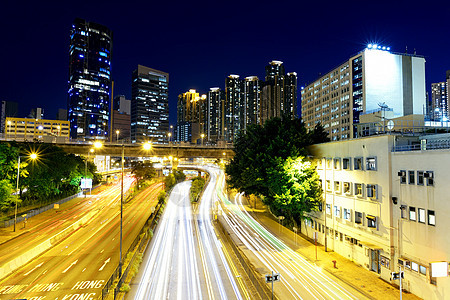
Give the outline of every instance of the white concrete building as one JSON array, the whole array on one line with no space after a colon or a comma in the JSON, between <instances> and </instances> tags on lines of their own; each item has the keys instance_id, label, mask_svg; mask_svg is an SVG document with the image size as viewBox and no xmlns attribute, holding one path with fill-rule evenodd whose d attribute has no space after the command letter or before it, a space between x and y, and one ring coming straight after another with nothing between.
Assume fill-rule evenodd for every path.
<instances>
[{"instance_id":1,"label":"white concrete building","mask_svg":"<svg viewBox=\"0 0 450 300\"><path fill-rule=\"evenodd\" d=\"M312 219L305 221L306 226L302 226L302 232L312 238L318 231L318 241L326 246L327 250L334 251L372 271L378 273L383 280L390 281L391 272L398 272L400 265L404 271L403 288L425 299L443 299L450 296L450 279L448 275L448 263L450 259L450 235L446 232L450 227L450 219L446 217L450 212L450 187L447 183L446 176L450 171L450 140L441 140L410 138L392 135L383 135L371 137L313 145L311 149L317 159L317 170L321 178L324 192L324 203L321 211L309 214ZM446 266L445 277L433 277L437 267L433 262L441 262L440 267ZM446 149L435 149L439 146Z\"/></svg>"}]
</instances>

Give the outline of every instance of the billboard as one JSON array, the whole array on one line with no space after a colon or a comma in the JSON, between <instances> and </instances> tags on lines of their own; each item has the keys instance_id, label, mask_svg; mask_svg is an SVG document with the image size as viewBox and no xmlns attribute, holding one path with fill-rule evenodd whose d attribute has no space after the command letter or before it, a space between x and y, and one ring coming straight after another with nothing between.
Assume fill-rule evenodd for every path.
<instances>
[{"instance_id":1,"label":"billboard","mask_svg":"<svg viewBox=\"0 0 450 300\"><path fill-rule=\"evenodd\" d=\"M81 181L81 189L92 188L92 179L88 178L82 178Z\"/></svg>"}]
</instances>

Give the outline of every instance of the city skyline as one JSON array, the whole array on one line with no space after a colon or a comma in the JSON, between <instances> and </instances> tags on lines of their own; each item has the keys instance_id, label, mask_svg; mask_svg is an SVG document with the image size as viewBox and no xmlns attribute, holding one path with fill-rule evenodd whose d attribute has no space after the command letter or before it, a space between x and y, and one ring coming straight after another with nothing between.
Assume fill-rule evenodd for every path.
<instances>
[{"instance_id":1,"label":"city skyline","mask_svg":"<svg viewBox=\"0 0 450 300\"><path fill-rule=\"evenodd\" d=\"M67 95L69 32L73 20L78 17L107 26L114 34L112 64L112 77L115 82L114 95L124 94L127 99L131 99L131 75L136 65L141 64L167 72L172 75L169 90L170 124L174 124L176 119L176 103L178 95L191 88L206 94L212 86L224 89L224 79L230 74L264 77L264 65L273 60L283 61L289 68L285 71L298 73L298 88L317 79L319 73L324 74L343 62L346 58L364 49L370 41L390 46L393 52L404 53L408 46L408 53L423 55L426 60L426 90L431 92L431 84L445 80L445 71L450 68L450 58L444 54L449 42L440 37L445 35L445 17L450 9L450 5L444 2L439 6L407 6L403 3L358 4L358 9L352 10L353 4L327 4L324 8L311 4L300 5L290 2L276 8L268 2L248 2L241 5L238 11L234 5L219 8L196 3L181 4L175 8L161 3L136 6L113 3L107 7L100 3L79 3L70 6L59 4L39 4L29 3L19 7L12 3L6 4L2 21L2 31L7 47L1 48L2 57L6 58L0 80L2 88L1 100L19 102L20 116L27 115L32 107L44 107L46 118L54 119L58 108L66 108ZM181 24L178 20L189 14L199 15L197 19ZM351 24L351 11L361 14L357 26ZM24 68L34 70L39 76L22 77ZM144 18L147 11L161 12ZM271 21L263 17L270 13Z\"/></svg>"}]
</instances>

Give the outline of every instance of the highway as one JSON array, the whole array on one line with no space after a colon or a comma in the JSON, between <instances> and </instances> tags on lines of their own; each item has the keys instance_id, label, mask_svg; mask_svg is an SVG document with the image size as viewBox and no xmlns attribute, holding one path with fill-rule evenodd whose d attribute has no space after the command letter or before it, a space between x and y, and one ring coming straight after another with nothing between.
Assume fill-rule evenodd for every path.
<instances>
[{"instance_id":1,"label":"highway","mask_svg":"<svg viewBox=\"0 0 450 300\"><path fill-rule=\"evenodd\" d=\"M217 173L210 171L210 180L204 192L196 211L192 209L189 197L190 181L183 182L175 186L168 200L164 214L148 249L149 253L141 268L144 268L134 299L242 299L240 290L234 278L237 274L231 270L228 261L212 225L212 215L211 208L213 204L215 192Z\"/></svg>"},{"instance_id":2,"label":"highway","mask_svg":"<svg viewBox=\"0 0 450 300\"><path fill-rule=\"evenodd\" d=\"M95 213L89 223L79 228L64 240L0 282L0 299L96 299L119 262L120 195L120 183L88 199L86 209ZM156 204L158 192L162 189L162 184L155 184L142 192L129 204L124 205L123 228L123 252L127 250L151 213L150 208ZM124 190L128 188L135 179L126 175L124 182ZM64 222L63 218L58 222Z\"/></svg>"},{"instance_id":3,"label":"highway","mask_svg":"<svg viewBox=\"0 0 450 300\"><path fill-rule=\"evenodd\" d=\"M256 221L247 211L242 204L242 194L237 194L233 202L229 201L224 192L225 180L222 172L219 179L218 195L225 206L225 210L221 211L227 223L236 235L252 253L255 265L262 265L268 274L272 271L281 274L281 281L274 283L274 290L279 299L361 299L361 295L356 291L349 287L337 282L322 270L310 262L306 260L300 255L267 230L264 226Z\"/></svg>"}]
</instances>

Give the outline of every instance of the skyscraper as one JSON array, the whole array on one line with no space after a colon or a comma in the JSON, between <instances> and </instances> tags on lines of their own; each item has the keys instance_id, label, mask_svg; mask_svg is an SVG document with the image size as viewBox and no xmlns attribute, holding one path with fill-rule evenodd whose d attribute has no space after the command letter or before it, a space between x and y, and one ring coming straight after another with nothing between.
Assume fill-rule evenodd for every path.
<instances>
[{"instance_id":1,"label":"skyscraper","mask_svg":"<svg viewBox=\"0 0 450 300\"><path fill-rule=\"evenodd\" d=\"M207 95L205 123L206 136L209 143L210 142L215 143L220 140L223 140L224 120L224 113L225 95L224 91L217 87L211 88Z\"/></svg>"},{"instance_id":2,"label":"skyscraper","mask_svg":"<svg viewBox=\"0 0 450 300\"><path fill-rule=\"evenodd\" d=\"M448 121L450 116L449 111L449 95L450 75L450 71L446 71L446 81L431 84L431 115L434 120L439 121Z\"/></svg>"},{"instance_id":3,"label":"skyscraper","mask_svg":"<svg viewBox=\"0 0 450 300\"><path fill-rule=\"evenodd\" d=\"M131 136L132 142L138 142L151 141L154 143L168 143L167 134L169 130L169 113L168 96L169 74L164 72L140 65L132 74L132 88L131 111Z\"/></svg>"},{"instance_id":4,"label":"skyscraper","mask_svg":"<svg viewBox=\"0 0 450 300\"><path fill-rule=\"evenodd\" d=\"M260 99L261 95L260 82L257 76L250 76L245 78L243 95L244 97L244 106L243 104L244 112L243 129L246 130L247 126L253 124L260 124L261 119L260 110Z\"/></svg>"},{"instance_id":5,"label":"skyscraper","mask_svg":"<svg viewBox=\"0 0 450 300\"><path fill-rule=\"evenodd\" d=\"M239 75L230 75L226 78L225 85L225 102L224 139L228 142L232 142L239 132L240 130L244 128L244 114L243 87L243 81L239 77Z\"/></svg>"},{"instance_id":6,"label":"skyscraper","mask_svg":"<svg viewBox=\"0 0 450 300\"><path fill-rule=\"evenodd\" d=\"M108 126L110 114L111 72L112 44L112 32L106 27L102 25L77 18L73 24L70 33L69 64L68 116L70 123L70 130L71 138L76 139L80 138L89 139L106 139L109 133Z\"/></svg>"},{"instance_id":7,"label":"skyscraper","mask_svg":"<svg viewBox=\"0 0 450 300\"><path fill-rule=\"evenodd\" d=\"M261 123L262 123L271 118L285 116L287 115L294 119L297 114L296 110L297 104L297 74L293 72L286 74L283 62L274 60L269 63L266 67L266 72L265 81L262 86L261 105Z\"/></svg>"},{"instance_id":8,"label":"skyscraper","mask_svg":"<svg viewBox=\"0 0 450 300\"><path fill-rule=\"evenodd\" d=\"M9 117L18 117L18 104L17 102L7 101L1 101L0 130L1 133L4 133L8 130L5 130L6 125L6 118Z\"/></svg>"},{"instance_id":9,"label":"skyscraper","mask_svg":"<svg viewBox=\"0 0 450 300\"><path fill-rule=\"evenodd\" d=\"M189 135L182 135L183 139L188 136L188 139L176 140L179 141L190 142L194 142L200 138L201 134L205 134L206 112L206 100L207 96L205 95L200 96L196 90L192 89L178 96L177 111L177 124L183 124L183 128L186 128L186 123L189 123L190 133Z\"/></svg>"},{"instance_id":10,"label":"skyscraper","mask_svg":"<svg viewBox=\"0 0 450 300\"><path fill-rule=\"evenodd\" d=\"M391 53L389 48L376 45L368 45L368 47L337 67L307 86L301 91L302 99L302 118L307 128L312 129L317 123L321 123L331 140L339 140L357 137L356 124L360 123L360 116L365 113L380 110L381 105L392 110L395 117L417 114L424 114L426 92L425 87L425 59L417 55Z\"/></svg>"}]
</instances>

